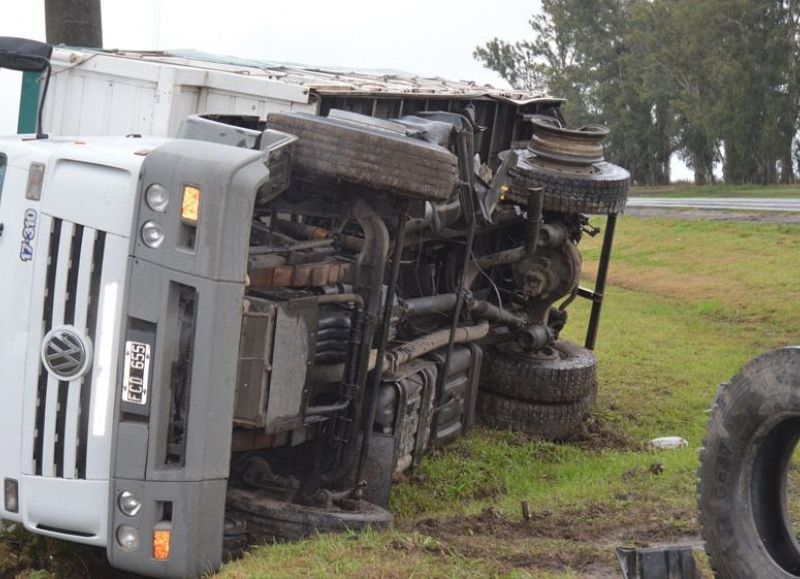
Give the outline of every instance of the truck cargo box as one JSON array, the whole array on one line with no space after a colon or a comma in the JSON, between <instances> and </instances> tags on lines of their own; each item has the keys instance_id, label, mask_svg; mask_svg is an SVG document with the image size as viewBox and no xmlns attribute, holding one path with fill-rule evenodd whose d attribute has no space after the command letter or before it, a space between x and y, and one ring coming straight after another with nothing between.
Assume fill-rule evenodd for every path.
<instances>
[{"instance_id":1,"label":"truck cargo box","mask_svg":"<svg viewBox=\"0 0 800 579\"><path fill-rule=\"evenodd\" d=\"M556 111L562 100L540 94L483 86L471 82L419 77L398 71L341 69L222 57L193 51L149 52L134 51L102 51L61 47L54 50L52 60L53 74L44 113L44 129L51 134L81 136L102 136L136 134L174 137L182 121L190 114L245 115L264 120L272 112L303 112L325 115L334 108L381 118L394 118L430 110L459 112L471 105L478 125L487 128L476 138L476 150L484 161L494 161L497 153L531 137L530 123L526 122L531 114ZM20 106L19 133L35 131L35 112L39 88L35 73L26 73Z\"/></svg>"}]
</instances>

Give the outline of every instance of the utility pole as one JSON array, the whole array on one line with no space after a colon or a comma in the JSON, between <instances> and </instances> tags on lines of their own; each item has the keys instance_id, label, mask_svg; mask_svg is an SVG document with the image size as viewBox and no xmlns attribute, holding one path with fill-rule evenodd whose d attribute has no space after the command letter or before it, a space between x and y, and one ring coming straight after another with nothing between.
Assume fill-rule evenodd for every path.
<instances>
[{"instance_id":1,"label":"utility pole","mask_svg":"<svg viewBox=\"0 0 800 579\"><path fill-rule=\"evenodd\" d=\"M71 46L93 48L102 48L101 0L45 0L46 36L47 42L52 45L65 44Z\"/></svg>"}]
</instances>

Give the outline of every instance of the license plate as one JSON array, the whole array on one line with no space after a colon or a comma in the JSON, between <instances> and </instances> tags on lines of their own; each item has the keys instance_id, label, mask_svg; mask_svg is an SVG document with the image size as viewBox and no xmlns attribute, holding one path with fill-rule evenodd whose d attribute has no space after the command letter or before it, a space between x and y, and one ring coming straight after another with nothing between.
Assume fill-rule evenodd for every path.
<instances>
[{"instance_id":1,"label":"license plate","mask_svg":"<svg viewBox=\"0 0 800 579\"><path fill-rule=\"evenodd\" d=\"M149 385L149 373L151 353L151 348L149 344L135 341L126 341L125 362L123 378L122 401L139 405L146 405L147 401Z\"/></svg>"}]
</instances>

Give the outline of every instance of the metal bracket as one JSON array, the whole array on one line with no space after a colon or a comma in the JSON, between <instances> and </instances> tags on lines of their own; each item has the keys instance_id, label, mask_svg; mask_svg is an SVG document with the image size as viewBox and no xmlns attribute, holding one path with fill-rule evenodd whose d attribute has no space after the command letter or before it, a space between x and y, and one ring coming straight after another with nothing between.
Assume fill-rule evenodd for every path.
<instances>
[{"instance_id":1,"label":"metal bracket","mask_svg":"<svg viewBox=\"0 0 800 579\"><path fill-rule=\"evenodd\" d=\"M603 240L594 291L583 287L578 287L577 296L590 300L592 304L585 342L585 347L590 350L594 350L598 331L607 278L617 219L617 214L609 214Z\"/></svg>"}]
</instances>

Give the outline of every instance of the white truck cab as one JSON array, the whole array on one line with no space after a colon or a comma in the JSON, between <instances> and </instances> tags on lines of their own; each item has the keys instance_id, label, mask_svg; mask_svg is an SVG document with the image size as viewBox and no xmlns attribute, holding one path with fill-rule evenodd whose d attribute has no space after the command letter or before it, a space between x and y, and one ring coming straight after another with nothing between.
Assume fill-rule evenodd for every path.
<instances>
[{"instance_id":1,"label":"white truck cab","mask_svg":"<svg viewBox=\"0 0 800 579\"><path fill-rule=\"evenodd\" d=\"M7 435L0 452L6 495L17 494L13 510L6 504L0 515L45 534L103 546L107 538L108 502L97 498L109 495L111 441L114 406L113 386L116 374L127 264L131 246L130 226L135 210L138 182L145 150L159 147L165 140L111 138L38 140L24 136L0 140L0 161L6 170L0 193L0 221L3 225L0 258L9 281L0 287L0 325L4 330L0 383L6 385L0 418Z\"/></svg>"},{"instance_id":2,"label":"white truck cab","mask_svg":"<svg viewBox=\"0 0 800 579\"><path fill-rule=\"evenodd\" d=\"M231 422L207 425L208 419L232 408L246 267L247 231L231 235L234 223L249 222L257 190L269 180L265 152L191 140L96 137L39 139L25 135L0 140L0 224L0 262L7 278L0 288L0 325L3 329L0 377L4 397L0 412L5 442L0 449L0 474L5 488L0 516L39 534L107 548L112 564L156 575L201 573L220 564L222 524L205 524L203 513L223 512L230 457ZM175 406L189 401L158 397L155 384L192 379L192 388L202 392L205 380L218 387L192 398L190 413ZM159 537L168 537L168 561L150 569L154 557L126 566L125 558L142 559L136 550L141 546L151 553ZM189 421L205 423L188 440ZM206 561L180 551L215 553ZM201 333L216 339L194 340Z\"/></svg>"}]
</instances>

